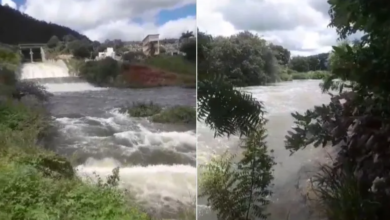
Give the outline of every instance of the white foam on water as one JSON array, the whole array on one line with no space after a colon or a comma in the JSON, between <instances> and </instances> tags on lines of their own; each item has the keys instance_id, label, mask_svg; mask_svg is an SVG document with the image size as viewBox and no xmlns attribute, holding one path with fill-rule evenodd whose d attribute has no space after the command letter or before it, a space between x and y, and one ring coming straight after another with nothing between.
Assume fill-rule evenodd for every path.
<instances>
[{"instance_id":1,"label":"white foam on water","mask_svg":"<svg viewBox=\"0 0 390 220\"><path fill-rule=\"evenodd\" d=\"M39 79L41 80L53 78L68 78L73 77L63 60L58 60L56 61L52 61L32 63L27 63L22 66L21 73L21 80L30 80ZM42 83L42 85L46 87L47 91L52 93L69 92L95 91L100 90L104 90L108 88L104 88L96 87L89 83L85 82L73 82L71 83L67 82L65 83Z\"/></svg>"},{"instance_id":2,"label":"white foam on water","mask_svg":"<svg viewBox=\"0 0 390 220\"><path fill-rule=\"evenodd\" d=\"M90 159L84 164L77 167L79 175L83 177L93 177L95 173L101 177L104 178L112 174L112 170L116 167L121 167L119 172L120 178L119 187L134 192L137 199L146 203L154 208L159 209L166 207L175 207L176 203L192 204L196 191L196 168L188 165L175 165L171 166L165 165L138 166L126 167L121 166L121 164L112 158L106 158L101 160Z\"/></svg>"},{"instance_id":3,"label":"white foam on water","mask_svg":"<svg viewBox=\"0 0 390 220\"><path fill-rule=\"evenodd\" d=\"M96 87L89 83L85 82L78 82L74 83L49 83L41 84L46 88L48 92L54 93L69 92L74 92L93 91L105 90L109 88L106 88Z\"/></svg>"},{"instance_id":4,"label":"white foam on water","mask_svg":"<svg viewBox=\"0 0 390 220\"><path fill-rule=\"evenodd\" d=\"M307 81L298 81L278 83L274 86L263 86L240 88L243 90L252 94L257 100L262 101L267 112L266 116L269 120L266 127L268 132L267 142L268 148L274 150L273 155L277 164L274 168L274 183L276 187L290 186L290 183L296 183L300 170L309 164L321 157L321 149L316 149L309 147L306 149L298 152L291 156L289 151L285 149L285 136L294 124L291 113L297 111L301 113L317 105L321 105L330 101L329 95L322 93L319 84L320 80L309 80ZM231 136L230 138L220 137L214 139L212 130L203 123L198 123L197 127L198 141L197 151L199 163L206 163L214 156L219 155L227 150L233 153L239 153L240 149L238 148L239 138L235 136ZM215 219L213 218L205 217L200 219ZM293 220L300 219L295 217L289 218Z\"/></svg>"},{"instance_id":5,"label":"white foam on water","mask_svg":"<svg viewBox=\"0 0 390 220\"><path fill-rule=\"evenodd\" d=\"M152 207L155 209L161 209L165 207L177 208L183 204L192 204L196 195L196 167L181 164L171 165L160 165L136 166L122 165L118 160L109 157L101 159L96 159L90 158L83 164L77 167L78 172L80 176L94 178L93 172L104 178L112 174L112 170L117 167L120 167L120 187L134 192L137 199L146 203L148 207ZM79 148L84 147L83 151L93 150L100 150L107 147L107 143L100 139L92 136L86 133L86 129L94 126L113 130L114 134L106 138L125 139L132 143L132 147L126 147L116 148L110 147L109 151L120 151L119 154L124 155L131 154L139 148L142 147L151 149L156 148L171 150L176 152L180 151L180 147L184 145L191 147L192 151L189 156L195 159L196 149L196 137L195 132L191 131L185 132L174 132L153 131L140 124L126 114L121 113L117 109L109 111L109 117L105 118L94 117L76 118L58 118L55 120L62 125L61 131L73 138L80 140L80 144L74 147ZM86 123L93 121L93 125Z\"/></svg>"},{"instance_id":6,"label":"white foam on water","mask_svg":"<svg viewBox=\"0 0 390 220\"><path fill-rule=\"evenodd\" d=\"M22 66L21 73L21 79L24 80L28 79L47 78L56 78L67 77L71 77L71 76L66 66L56 62L39 62L35 63L27 63Z\"/></svg>"}]
</instances>

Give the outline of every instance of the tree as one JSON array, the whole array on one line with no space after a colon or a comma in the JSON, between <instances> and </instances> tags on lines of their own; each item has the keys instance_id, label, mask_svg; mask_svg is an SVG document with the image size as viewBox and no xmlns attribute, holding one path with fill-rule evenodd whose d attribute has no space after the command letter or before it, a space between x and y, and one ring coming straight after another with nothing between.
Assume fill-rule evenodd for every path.
<instances>
[{"instance_id":1,"label":"tree","mask_svg":"<svg viewBox=\"0 0 390 220\"><path fill-rule=\"evenodd\" d=\"M56 24L35 19L28 15L23 13L18 10L0 5L0 42L8 44L13 44L15 45L25 43L39 43L43 44L49 41L52 36L56 36L62 40L64 36L71 34L77 39L85 38L87 37L70 28Z\"/></svg>"},{"instance_id":2,"label":"tree","mask_svg":"<svg viewBox=\"0 0 390 220\"><path fill-rule=\"evenodd\" d=\"M72 53L75 58L87 58L91 56L92 48L92 46L88 41L84 40L76 40L74 41L73 41L68 44L68 48L70 49Z\"/></svg>"},{"instance_id":3,"label":"tree","mask_svg":"<svg viewBox=\"0 0 390 220\"><path fill-rule=\"evenodd\" d=\"M181 44L180 49L181 52L185 53L185 58L186 56L187 60L194 62L196 61L196 52L197 50L196 39L191 39L189 40L188 40L184 43Z\"/></svg>"},{"instance_id":4,"label":"tree","mask_svg":"<svg viewBox=\"0 0 390 220\"><path fill-rule=\"evenodd\" d=\"M208 39L207 53L208 59L213 61L208 68L211 72L217 73L222 76L226 77L227 81L237 86L263 85L270 82L274 82L278 79L279 72L277 66L271 66L274 65L278 65L276 61L269 56L274 56L271 51L271 48L268 46L266 41L249 32L242 32L238 34L227 38L223 37L211 38Z\"/></svg>"},{"instance_id":5,"label":"tree","mask_svg":"<svg viewBox=\"0 0 390 220\"><path fill-rule=\"evenodd\" d=\"M310 69L309 62L308 64L308 59L305 57L300 56L296 56L292 58L289 64L289 67L293 70L297 71L298 72L308 72Z\"/></svg>"},{"instance_id":6,"label":"tree","mask_svg":"<svg viewBox=\"0 0 390 220\"><path fill-rule=\"evenodd\" d=\"M194 37L194 33L191 31L187 31L182 33L180 38L179 39L180 42L185 41L193 37Z\"/></svg>"},{"instance_id":7,"label":"tree","mask_svg":"<svg viewBox=\"0 0 390 220\"><path fill-rule=\"evenodd\" d=\"M289 63L291 54L289 50L279 45L277 45L271 44L270 47L274 53L274 54L276 58L282 66L283 65L287 65Z\"/></svg>"},{"instance_id":8,"label":"tree","mask_svg":"<svg viewBox=\"0 0 390 220\"><path fill-rule=\"evenodd\" d=\"M81 67L80 72L81 77L85 78L86 80L95 84L99 86L104 86L109 84L115 81L115 80L118 76L120 74L121 68L118 61L115 60L110 57L108 57L101 60L95 61L89 61L87 62Z\"/></svg>"},{"instance_id":9,"label":"tree","mask_svg":"<svg viewBox=\"0 0 390 220\"><path fill-rule=\"evenodd\" d=\"M390 134L390 108L389 104L390 96L390 75L388 65L390 58L390 45L388 41L390 30L386 21L390 20L390 9L387 4L376 1L332 0L330 6L331 27L334 27L342 40L346 39L352 34L359 32L363 33L361 41L352 45L344 43L334 47L330 59L331 76L325 79L322 87L325 92L334 89L338 89L338 93L332 96L331 103L321 106L317 106L303 114L294 113L293 116L296 120L297 127L291 131L286 141L286 148L294 152L313 144L316 147L329 145L335 147L339 152L336 156L335 163L324 167L316 180L318 196L321 201L323 211L328 219L371 219L386 220L390 214L390 198L389 194L390 188L389 173L390 162L388 154L388 142ZM347 92L344 88L348 88Z\"/></svg>"},{"instance_id":10,"label":"tree","mask_svg":"<svg viewBox=\"0 0 390 220\"><path fill-rule=\"evenodd\" d=\"M198 43L198 65L202 65L202 71L207 74L198 74L198 120L203 121L214 131L216 136L220 136L225 135L229 136L235 134L240 135L243 139L244 158L237 163L232 161L232 156L228 155L212 161L207 165L201 167L200 186L199 192L200 196L206 196L210 206L217 214L219 219L228 220L239 220L243 219L247 220L257 218L266 218L265 207L268 203L267 197L271 194L269 187L272 177L271 171L273 164L273 158L268 155L266 144L264 140L266 133L264 126L266 122L264 118L264 110L262 104L256 100L249 94L241 92L235 89L231 83L227 81L222 72L213 72L213 68L212 63L219 62L210 52L212 38L203 33L200 33Z\"/></svg>"},{"instance_id":11,"label":"tree","mask_svg":"<svg viewBox=\"0 0 390 220\"><path fill-rule=\"evenodd\" d=\"M75 41L76 39L72 34L68 34L66 35L62 38L63 40L64 41L69 43Z\"/></svg>"},{"instance_id":12,"label":"tree","mask_svg":"<svg viewBox=\"0 0 390 220\"><path fill-rule=\"evenodd\" d=\"M52 36L48 42L47 45L49 48L53 48L57 46L58 45L60 41L58 37L56 36Z\"/></svg>"}]
</instances>

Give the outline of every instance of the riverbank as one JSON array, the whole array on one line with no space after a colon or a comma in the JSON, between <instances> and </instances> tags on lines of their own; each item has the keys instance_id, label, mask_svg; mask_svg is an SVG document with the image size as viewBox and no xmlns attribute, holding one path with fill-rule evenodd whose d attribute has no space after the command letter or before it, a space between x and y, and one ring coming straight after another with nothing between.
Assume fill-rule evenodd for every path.
<instances>
[{"instance_id":1,"label":"riverbank","mask_svg":"<svg viewBox=\"0 0 390 220\"><path fill-rule=\"evenodd\" d=\"M323 79L328 76L329 76L330 73L327 71L316 71L302 72L288 71L284 71L280 76L280 80L283 81L302 80L319 80Z\"/></svg>"},{"instance_id":2,"label":"riverbank","mask_svg":"<svg viewBox=\"0 0 390 220\"><path fill-rule=\"evenodd\" d=\"M123 175L121 175L122 169L109 169L111 175L98 177L92 174L88 176L82 175L75 167L76 162L69 156L61 156L53 152L61 143L54 141L44 145L46 137L51 137L57 128L52 126L54 122L51 115L40 101L28 98L15 99L8 91L0 94L0 182L3 186L0 190L1 195L0 202L0 219L30 219L34 220L49 219L70 219L74 220L95 219L127 219L132 220L163 219L159 215L148 210L135 198L131 188L120 187ZM172 214L176 219L195 220L195 204L186 206ZM18 87L15 83L22 83L15 80L2 80L0 87L4 89L5 85L14 91ZM37 87L33 87L30 83L27 91L35 91ZM7 64L8 61L1 60L0 64ZM16 79L15 74L11 71L13 79Z\"/></svg>"},{"instance_id":3,"label":"riverbank","mask_svg":"<svg viewBox=\"0 0 390 220\"><path fill-rule=\"evenodd\" d=\"M102 60L84 62L76 59L70 59L66 61L67 65L71 72L75 72L81 77L90 83L100 87L133 88L147 88L167 86L176 86L188 88L195 88L196 82L196 64L188 61L184 57L180 56L159 55L157 56L147 58L141 62L130 63L125 61L118 61L110 58L106 58Z\"/></svg>"},{"instance_id":4,"label":"riverbank","mask_svg":"<svg viewBox=\"0 0 390 220\"><path fill-rule=\"evenodd\" d=\"M129 219L133 220L160 219L143 209L134 198L130 189L126 190L117 187L119 183L121 170L114 169L109 177L100 179L95 176L90 176L86 179L80 177L77 170L73 168L71 158L60 156L38 145L48 133L47 126L52 124L49 114L39 105L30 106L16 100L8 100L0 103L0 184L2 184L0 204L3 204L0 213L1 219L9 219L14 218L25 219L29 217L33 219L42 219L42 216L46 216L50 219L55 219L60 214L62 219ZM195 206L182 209L180 213L176 213L177 219L195 219ZM52 149L54 146L46 146ZM38 217L32 218L33 214Z\"/></svg>"}]
</instances>

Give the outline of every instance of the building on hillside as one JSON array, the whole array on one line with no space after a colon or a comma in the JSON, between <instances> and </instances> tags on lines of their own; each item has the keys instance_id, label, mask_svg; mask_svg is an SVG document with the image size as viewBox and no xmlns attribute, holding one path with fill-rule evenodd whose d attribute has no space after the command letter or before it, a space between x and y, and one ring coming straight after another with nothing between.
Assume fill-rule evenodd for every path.
<instances>
[{"instance_id":1,"label":"building on hillside","mask_svg":"<svg viewBox=\"0 0 390 220\"><path fill-rule=\"evenodd\" d=\"M142 41L142 50L145 55L148 56L152 55L151 52L153 52L149 49L151 49L151 44L154 44L154 55L158 55L160 53L160 49L159 34L149 34L151 35L147 35Z\"/></svg>"},{"instance_id":2,"label":"building on hillside","mask_svg":"<svg viewBox=\"0 0 390 220\"><path fill-rule=\"evenodd\" d=\"M103 59L107 57L112 57L110 58L116 59L116 55L114 49L111 47L109 47L105 50L107 51L101 52L98 53L98 57L95 59L101 60L99 59Z\"/></svg>"}]
</instances>

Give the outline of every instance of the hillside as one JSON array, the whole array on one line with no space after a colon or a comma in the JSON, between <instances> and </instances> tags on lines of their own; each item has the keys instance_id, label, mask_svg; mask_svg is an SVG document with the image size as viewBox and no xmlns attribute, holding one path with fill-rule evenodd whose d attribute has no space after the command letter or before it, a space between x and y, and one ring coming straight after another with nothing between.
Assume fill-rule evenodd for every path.
<instances>
[{"instance_id":1,"label":"hillside","mask_svg":"<svg viewBox=\"0 0 390 220\"><path fill-rule=\"evenodd\" d=\"M67 35L71 35L78 39L85 38L89 40L87 37L70 28L47 22L38 20L28 15L24 14L17 10L11 8L7 6L0 6L0 42L8 44L33 43L47 43L52 36L56 36L61 39Z\"/></svg>"}]
</instances>

